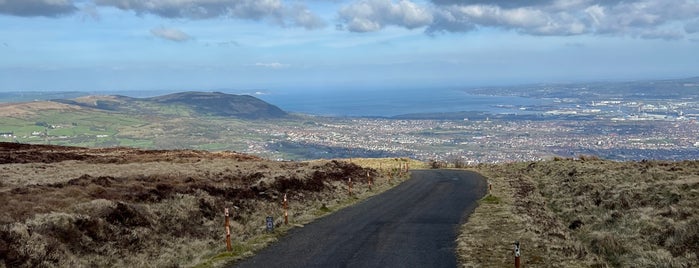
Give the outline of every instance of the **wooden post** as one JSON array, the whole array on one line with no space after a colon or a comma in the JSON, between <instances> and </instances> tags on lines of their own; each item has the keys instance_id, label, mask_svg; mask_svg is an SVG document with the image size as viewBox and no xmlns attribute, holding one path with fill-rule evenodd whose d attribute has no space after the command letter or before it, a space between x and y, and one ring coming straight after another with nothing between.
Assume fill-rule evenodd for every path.
<instances>
[{"instance_id":1,"label":"wooden post","mask_svg":"<svg viewBox=\"0 0 699 268\"><path fill-rule=\"evenodd\" d=\"M520 243L519 241L515 241L514 246L515 264L515 268L519 268L521 267L520 258Z\"/></svg>"},{"instance_id":2,"label":"wooden post","mask_svg":"<svg viewBox=\"0 0 699 268\"><path fill-rule=\"evenodd\" d=\"M488 185L489 189L488 193L489 192L490 195L492 192L492 183L489 182Z\"/></svg>"},{"instance_id":3,"label":"wooden post","mask_svg":"<svg viewBox=\"0 0 699 268\"><path fill-rule=\"evenodd\" d=\"M284 221L285 225L288 225L288 206L287 195L285 192L283 201L284 213Z\"/></svg>"},{"instance_id":4,"label":"wooden post","mask_svg":"<svg viewBox=\"0 0 699 268\"><path fill-rule=\"evenodd\" d=\"M351 197L352 193L352 180L350 177L348 180L348 193Z\"/></svg>"},{"instance_id":5,"label":"wooden post","mask_svg":"<svg viewBox=\"0 0 699 268\"><path fill-rule=\"evenodd\" d=\"M367 175L369 190L372 191L372 179L370 175L370 173L371 172L367 171Z\"/></svg>"},{"instance_id":6,"label":"wooden post","mask_svg":"<svg viewBox=\"0 0 699 268\"><path fill-rule=\"evenodd\" d=\"M225 208L224 213L225 211L225 220L226 238L226 243L227 251L231 251L232 250L232 246L230 236L231 236L230 232L229 219L229 212L228 208Z\"/></svg>"}]
</instances>

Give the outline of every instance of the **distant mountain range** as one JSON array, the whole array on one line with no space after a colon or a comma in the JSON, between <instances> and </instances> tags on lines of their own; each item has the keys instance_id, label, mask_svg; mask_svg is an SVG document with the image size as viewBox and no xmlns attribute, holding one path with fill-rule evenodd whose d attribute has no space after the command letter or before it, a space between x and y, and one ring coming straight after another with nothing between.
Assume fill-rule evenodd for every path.
<instances>
[{"instance_id":1,"label":"distant mountain range","mask_svg":"<svg viewBox=\"0 0 699 268\"><path fill-rule=\"evenodd\" d=\"M89 96L72 99L54 99L53 102L57 102L69 105L73 105L88 108L111 111L130 112L149 114L157 114L166 113L175 109L183 109L196 114L213 116L232 117L243 119L266 119L283 118L289 116L286 112L275 106L252 96L246 95L238 95L215 92L184 92L155 97L147 98L135 98L124 96Z\"/></svg>"}]
</instances>

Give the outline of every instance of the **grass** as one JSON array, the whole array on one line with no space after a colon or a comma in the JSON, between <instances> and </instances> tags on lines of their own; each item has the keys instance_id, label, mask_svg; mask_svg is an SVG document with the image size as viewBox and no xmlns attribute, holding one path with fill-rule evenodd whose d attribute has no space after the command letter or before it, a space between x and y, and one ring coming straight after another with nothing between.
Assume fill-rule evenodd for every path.
<instances>
[{"instance_id":1,"label":"grass","mask_svg":"<svg viewBox=\"0 0 699 268\"><path fill-rule=\"evenodd\" d=\"M500 198L491 194L489 194L484 197L484 198L481 199L481 203L488 204L494 204L496 205L501 203L501 202Z\"/></svg>"},{"instance_id":2,"label":"grass","mask_svg":"<svg viewBox=\"0 0 699 268\"><path fill-rule=\"evenodd\" d=\"M400 182L401 178L388 179L379 176L379 172L342 161L284 162L269 161L229 152L181 151L143 151L124 148L104 149L30 146L9 143L0 153L0 159L7 162L1 165L0 201L5 207L0 213L0 258L6 267L84 267L177 267L182 266L217 267L248 256L284 235L286 231L377 194ZM222 210L231 207L231 229L234 251L226 252ZM288 195L290 225L283 225L281 199L284 194ZM269 215L275 218L275 233L265 233L264 219ZM353 195L348 195L346 180L353 177ZM369 191L366 176L368 172L374 179L374 187Z\"/></svg>"},{"instance_id":3,"label":"grass","mask_svg":"<svg viewBox=\"0 0 699 268\"><path fill-rule=\"evenodd\" d=\"M405 168L406 163L408 165L408 169L425 169L429 168L426 162L408 158L352 158L350 159L344 159L345 161L349 161L358 165L378 170L382 174L387 176L391 174L397 174L400 167Z\"/></svg>"},{"instance_id":4,"label":"grass","mask_svg":"<svg viewBox=\"0 0 699 268\"><path fill-rule=\"evenodd\" d=\"M482 165L473 168L486 176L493 185L492 193L484 198L462 229L457 243L461 263L465 267L503 267L513 265L512 244L514 240L522 241L522 260L524 265L540 267L693 267L699 265L699 201L699 161L672 162L654 161L628 162L612 162L589 156L584 156L577 159L558 158L551 161Z\"/></svg>"}]
</instances>

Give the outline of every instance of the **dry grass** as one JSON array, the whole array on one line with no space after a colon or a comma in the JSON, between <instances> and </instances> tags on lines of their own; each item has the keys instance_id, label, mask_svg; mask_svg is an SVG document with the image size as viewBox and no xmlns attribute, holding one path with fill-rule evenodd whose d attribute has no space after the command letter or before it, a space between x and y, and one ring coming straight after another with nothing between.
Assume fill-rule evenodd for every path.
<instances>
[{"instance_id":1,"label":"dry grass","mask_svg":"<svg viewBox=\"0 0 699 268\"><path fill-rule=\"evenodd\" d=\"M401 169L405 169L407 164L408 170L413 169L426 169L430 167L424 162L408 158L353 158L351 159L343 159L343 161L349 161L352 163L365 167L374 169L385 177L391 176L404 175L406 174L400 174Z\"/></svg>"},{"instance_id":2,"label":"dry grass","mask_svg":"<svg viewBox=\"0 0 699 268\"><path fill-rule=\"evenodd\" d=\"M476 169L488 177L493 186L492 197L484 199L466 224L462 228L458 249L464 267L500 267L511 266L513 261L512 242L518 239L522 241L522 261L529 267L694 267L699 265L699 170L699 161L674 162L647 161L622 163L602 160L592 157L581 157L577 160L557 158L551 161L494 165L480 165Z\"/></svg>"},{"instance_id":3,"label":"dry grass","mask_svg":"<svg viewBox=\"0 0 699 268\"><path fill-rule=\"evenodd\" d=\"M196 151L144 151L121 148L113 149L91 149L67 147L3 144L0 156L6 161L1 165L0 198L3 208L0 212L0 266L16 267L145 267L216 266L247 256L271 242L288 230L386 189L397 183L395 179L390 183L375 170L342 161L275 162L233 153L212 153ZM225 235L223 211L225 207L238 208L232 211L231 229L233 236L234 252L225 253ZM283 226L281 199L284 193L288 194L290 226ZM276 232L268 235L264 229L266 216L274 216ZM347 178L354 178L353 196L347 193ZM367 173L375 179L372 192L367 187Z\"/></svg>"},{"instance_id":4,"label":"dry grass","mask_svg":"<svg viewBox=\"0 0 699 268\"><path fill-rule=\"evenodd\" d=\"M20 116L33 115L37 113L37 111L51 110L66 111L80 110L80 107L51 101L34 101L36 102L13 103L6 103L0 104L0 116L7 117L16 117Z\"/></svg>"}]
</instances>

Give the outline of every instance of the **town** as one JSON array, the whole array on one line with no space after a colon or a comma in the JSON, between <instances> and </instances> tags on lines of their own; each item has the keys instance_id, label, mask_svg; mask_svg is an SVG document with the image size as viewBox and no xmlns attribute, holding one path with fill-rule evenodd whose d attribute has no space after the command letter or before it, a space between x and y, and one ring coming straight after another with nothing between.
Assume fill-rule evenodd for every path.
<instances>
[{"instance_id":1,"label":"town","mask_svg":"<svg viewBox=\"0 0 699 268\"><path fill-rule=\"evenodd\" d=\"M469 163L492 163L549 159L555 156L572 157L583 155L592 155L615 160L668 159L695 159L699 154L699 126L695 120L669 121L612 121L581 120L471 121L411 120L353 118L349 119L317 119L315 126L287 126L281 125L258 131L276 138L251 147L253 153L272 156L279 152L268 150L276 143L283 142L301 145L308 151L315 147L324 147L330 157L363 157L369 152L379 152L378 156L407 156L421 160L462 161Z\"/></svg>"}]
</instances>

